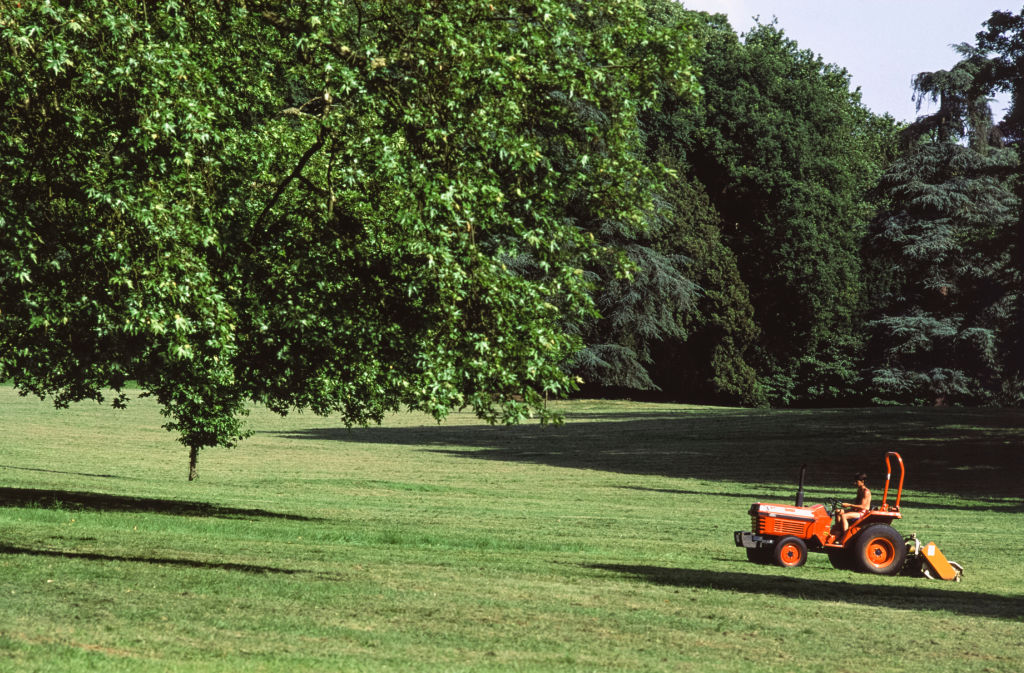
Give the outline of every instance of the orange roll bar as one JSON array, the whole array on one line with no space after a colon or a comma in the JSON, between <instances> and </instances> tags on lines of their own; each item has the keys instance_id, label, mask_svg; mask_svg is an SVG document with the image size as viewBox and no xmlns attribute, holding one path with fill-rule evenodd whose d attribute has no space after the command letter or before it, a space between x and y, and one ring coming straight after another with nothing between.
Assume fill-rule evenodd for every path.
<instances>
[{"instance_id":1,"label":"orange roll bar","mask_svg":"<svg viewBox=\"0 0 1024 673\"><path fill-rule=\"evenodd\" d=\"M894 511L899 511L905 472L904 464L900 455L896 452L891 451L886 453L885 457L886 469L886 478L882 504L882 510L888 510L886 503L892 474L892 470L890 460L890 456L894 456L898 462L900 470L899 480L894 507Z\"/></svg>"}]
</instances>

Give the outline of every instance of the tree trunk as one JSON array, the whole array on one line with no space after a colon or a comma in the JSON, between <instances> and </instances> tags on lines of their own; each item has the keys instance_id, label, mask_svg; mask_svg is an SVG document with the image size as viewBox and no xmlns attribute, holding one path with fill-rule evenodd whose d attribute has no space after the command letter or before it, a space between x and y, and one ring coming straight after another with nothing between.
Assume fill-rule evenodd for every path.
<instances>
[{"instance_id":1,"label":"tree trunk","mask_svg":"<svg viewBox=\"0 0 1024 673\"><path fill-rule=\"evenodd\" d=\"M199 450L198 446L190 447L189 476L189 481L194 481L198 476L197 467Z\"/></svg>"}]
</instances>

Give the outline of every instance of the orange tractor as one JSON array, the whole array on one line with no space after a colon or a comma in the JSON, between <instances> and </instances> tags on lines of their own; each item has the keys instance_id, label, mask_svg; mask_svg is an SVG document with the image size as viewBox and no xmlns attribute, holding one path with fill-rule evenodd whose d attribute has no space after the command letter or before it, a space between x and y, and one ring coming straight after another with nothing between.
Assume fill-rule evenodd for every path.
<instances>
[{"instance_id":1,"label":"orange tractor","mask_svg":"<svg viewBox=\"0 0 1024 673\"><path fill-rule=\"evenodd\" d=\"M756 502L750 508L753 531L735 531L734 536L736 545L745 548L749 561L763 564L772 563L785 567L797 567L805 564L809 551L826 553L833 567L883 575L894 575L903 571L918 572L926 576L959 581L963 573L962 567L945 559L934 543L921 546L915 535L907 541L891 524L901 517L900 506L904 477L904 465L899 453L889 452L885 455L886 471L885 489L880 505L865 512L844 531L838 519L842 509L839 500L829 499L828 505L820 504L805 507L803 503L803 484L806 466L802 467L795 506ZM895 459L900 471L894 502L889 501L890 482L892 477L891 458Z\"/></svg>"}]
</instances>

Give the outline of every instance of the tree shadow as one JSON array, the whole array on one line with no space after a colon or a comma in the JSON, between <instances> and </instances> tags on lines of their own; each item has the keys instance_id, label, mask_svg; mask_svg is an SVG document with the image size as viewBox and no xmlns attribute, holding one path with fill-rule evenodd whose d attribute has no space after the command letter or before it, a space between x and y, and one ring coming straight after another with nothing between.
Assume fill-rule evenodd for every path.
<instances>
[{"instance_id":1,"label":"tree shadow","mask_svg":"<svg viewBox=\"0 0 1024 673\"><path fill-rule=\"evenodd\" d=\"M835 582L769 575L674 568L641 565L587 564L582 567L631 576L653 584L677 587L688 587L813 600L905 609L945 611L964 615L1018 621L1024 620L1024 596L1004 596L959 590L954 588L944 589L919 586L894 586L888 582L883 584Z\"/></svg>"},{"instance_id":2,"label":"tree shadow","mask_svg":"<svg viewBox=\"0 0 1024 673\"><path fill-rule=\"evenodd\" d=\"M714 497L737 498L752 498L752 501L760 499L762 494L758 494L753 492L746 493L732 492L716 492L682 489L652 488L628 485L630 486L617 486L618 489L655 493L659 493L675 495L693 495L703 497L711 496Z\"/></svg>"},{"instance_id":3,"label":"tree shadow","mask_svg":"<svg viewBox=\"0 0 1024 673\"><path fill-rule=\"evenodd\" d=\"M203 561L193 559L128 556L46 549L34 549L0 544L0 554L23 555L43 557L75 559L106 562L140 563L161 566L172 566L211 570L221 570L259 575L312 575L319 579L330 581L338 581L346 579L341 575L334 573L248 564Z\"/></svg>"},{"instance_id":4,"label":"tree shadow","mask_svg":"<svg viewBox=\"0 0 1024 673\"><path fill-rule=\"evenodd\" d=\"M143 563L148 564L206 569L217 569L257 574L286 574L290 575L304 572L299 570L244 564L202 561L189 559L124 556L57 550L37 549L0 545L0 554L21 555L89 560L97 561Z\"/></svg>"},{"instance_id":5,"label":"tree shadow","mask_svg":"<svg viewBox=\"0 0 1024 673\"><path fill-rule=\"evenodd\" d=\"M568 414L564 426L427 425L410 427L324 428L274 433L287 438L362 444L408 445L454 457L539 464L561 467L680 478L796 486L799 465L808 464L807 483L845 493L852 488L851 474L864 470L874 491L880 490L884 477L883 453L891 449L901 452L908 470L905 486L914 490L1024 500L1019 474L1024 470L1024 414L1021 410L884 408L820 410L772 410L758 409L698 410L683 409L636 413Z\"/></svg>"},{"instance_id":6,"label":"tree shadow","mask_svg":"<svg viewBox=\"0 0 1024 673\"><path fill-rule=\"evenodd\" d=\"M925 502L904 497L901 501L901 511L916 510L948 510L1009 513L1024 513L1024 502L1013 502L1006 499L978 498L979 504L956 504ZM677 495L688 495L736 498L749 498L751 502L762 501L782 502L786 503L795 501L795 485L792 493L771 495L761 492L718 492L678 489L652 488L631 485L616 487L625 490L629 490ZM832 494L823 496L808 490L805 495L805 504L824 503L829 497L839 497Z\"/></svg>"},{"instance_id":7,"label":"tree shadow","mask_svg":"<svg viewBox=\"0 0 1024 673\"><path fill-rule=\"evenodd\" d=\"M319 519L298 515L272 512L266 510L223 507L208 503L116 495L100 493L77 492L62 490L44 490L0 487L0 507L10 507L75 510L91 510L107 512L125 512L162 514L180 516L237 519L267 518L300 521L318 521Z\"/></svg>"},{"instance_id":8,"label":"tree shadow","mask_svg":"<svg viewBox=\"0 0 1024 673\"><path fill-rule=\"evenodd\" d=\"M0 465L0 469L8 469L56 474L113 479L128 479L120 475L73 472L57 470L6 465Z\"/></svg>"},{"instance_id":9,"label":"tree shadow","mask_svg":"<svg viewBox=\"0 0 1024 673\"><path fill-rule=\"evenodd\" d=\"M946 503L926 502L904 498L901 503L901 512L911 510L948 510L1004 513L1009 514L1024 513L1024 501L1018 502L988 498L979 498L981 504Z\"/></svg>"}]
</instances>

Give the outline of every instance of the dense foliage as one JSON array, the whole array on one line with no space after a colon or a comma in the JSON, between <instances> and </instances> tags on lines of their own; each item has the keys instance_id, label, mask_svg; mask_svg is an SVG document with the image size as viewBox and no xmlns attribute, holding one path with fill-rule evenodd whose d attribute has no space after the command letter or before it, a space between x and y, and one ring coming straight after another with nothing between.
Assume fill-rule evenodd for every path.
<instances>
[{"instance_id":1,"label":"dense foliage","mask_svg":"<svg viewBox=\"0 0 1024 673\"><path fill-rule=\"evenodd\" d=\"M983 152L946 140L926 143L890 167L881 181L881 190L888 198L889 206L874 227L867 247L879 271L874 288L877 313L867 325L871 335L872 388L880 399L907 402L982 403L1002 400L1004 367L999 346L1011 327L1006 289L1010 278L1009 240L1013 230L1017 201L1004 177L1017 166L1016 155L1007 149Z\"/></svg>"},{"instance_id":2,"label":"dense foliage","mask_svg":"<svg viewBox=\"0 0 1024 673\"><path fill-rule=\"evenodd\" d=\"M651 9L652 24L666 26L696 18L703 48L697 57L703 93L697 105L668 91L643 120L650 159L676 168L676 178L663 193L665 205L650 229L658 234L657 249L701 289L688 305L681 300L672 303L677 321L660 329L656 357L647 365L658 385L676 398L746 404L806 402L849 398L859 377L860 318L865 292L860 249L873 209L867 195L881 171L894 133L892 122L874 116L861 105L845 71L798 47L776 25L760 25L741 40L721 16L693 15L674 3L654 2ZM635 325L650 324L649 314L630 309ZM667 302L652 292L653 306L663 308ZM653 264L645 266L662 278L671 277ZM619 314L628 305L618 301Z\"/></svg>"},{"instance_id":3,"label":"dense foliage","mask_svg":"<svg viewBox=\"0 0 1024 673\"><path fill-rule=\"evenodd\" d=\"M1024 374L1024 218L1020 152L1024 151L1024 18L996 11L955 68L918 75L915 95L936 99L940 109L905 128L864 108L845 70L802 48L773 23L738 36L722 17L696 13L671 0L520 1L449 4L423 0L164 2L0 2L0 376L59 405L111 394L123 406L129 381L157 399L195 461L201 446L230 445L246 434L241 418L250 403L339 415L345 424L368 423L405 406L439 417L466 406L492 422L514 422L584 385L586 392L650 390L675 399L733 404L829 404L859 401L1017 403ZM995 91L1009 91L1013 109L994 124L985 101Z\"/></svg>"},{"instance_id":4,"label":"dense foliage","mask_svg":"<svg viewBox=\"0 0 1024 673\"><path fill-rule=\"evenodd\" d=\"M629 336L616 339L613 328L599 332L628 353L637 353L650 382L672 398L700 402L799 404L886 402L981 404L1019 402L1024 364L1024 294L1020 291L1024 254L1019 158L1004 143L1022 147L1021 65L1024 60L1024 18L1005 12L995 12L975 44L956 47L963 60L950 70L922 73L915 78L913 96L938 102L938 110L905 127L865 110L845 71L798 47L778 25L760 25L741 38L721 16L695 15L673 3L654 2L649 13L655 26L696 18L702 50L696 57L703 93L697 104L668 92L642 119L650 160L674 167L677 177L663 190L663 205L652 218L653 248L673 264L648 263L646 274L668 280L674 272L694 282L697 292L671 300L652 291L643 311L627 301L617 301L611 314ZM987 100L997 90L1010 91L1013 107L1003 123L993 123ZM668 307L674 308L675 321L652 321ZM652 283L634 284L636 297Z\"/></svg>"},{"instance_id":5,"label":"dense foliage","mask_svg":"<svg viewBox=\"0 0 1024 673\"><path fill-rule=\"evenodd\" d=\"M586 267L605 253L574 217L581 210L629 229L642 223L650 196L635 117L665 86L681 91L694 87L688 60L693 41L685 31L643 31L643 3L623 0L584 4L533 2L459 4L406 1L124 3L90 0L76 3L4 3L0 68L0 368L21 390L52 396L58 404L119 391L131 380L159 399L194 460L200 446L232 443L245 432L237 419L250 399L283 411L306 407L360 424L406 404L442 417L449 409L470 406L489 420L514 421L575 387L562 364L580 343L570 326L593 314Z\"/></svg>"},{"instance_id":6,"label":"dense foliage","mask_svg":"<svg viewBox=\"0 0 1024 673\"><path fill-rule=\"evenodd\" d=\"M1004 144L1020 138L1017 101L1001 125L994 124L989 104L991 94L1000 88L1015 91L1019 76L1021 19L1007 13L995 13L975 45L958 45L961 61L949 70L921 73L914 82L918 97L938 103L938 110L915 121L903 133L907 148L903 156L888 169L878 189L885 205L867 250L875 266L889 270L877 276L876 315L867 324L873 341L869 359L872 389L879 398L904 402L1017 404L1021 398L1019 361L1021 302L1021 229L1020 156Z\"/></svg>"},{"instance_id":7,"label":"dense foliage","mask_svg":"<svg viewBox=\"0 0 1024 673\"><path fill-rule=\"evenodd\" d=\"M1015 226L1010 245L1012 284L1007 290L1012 307L1010 328L1002 345L1007 365L1006 377L1013 390L1017 402L1021 402L1021 389L1024 384L1024 311L1024 205L1024 181L1020 178L1024 167L1024 77L1024 8L1016 14L1005 11L995 11L976 37L977 43L973 49L972 60L983 60L973 83L976 96L994 92L1004 92L1009 95L1010 107L999 126L999 130L1016 151L1018 158L1017 178L1013 184L1018 203Z\"/></svg>"}]
</instances>

